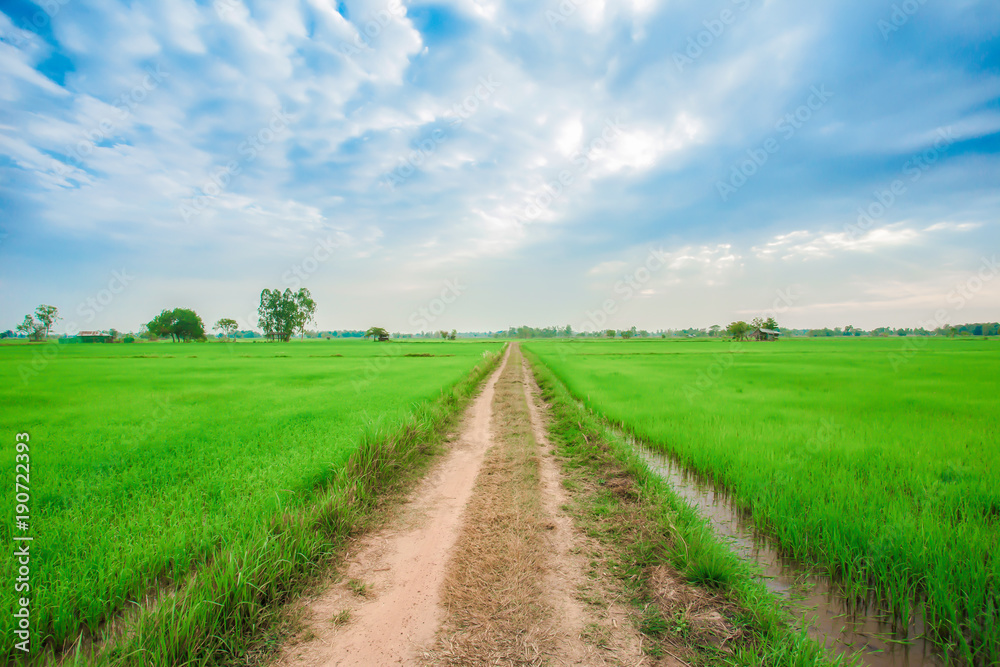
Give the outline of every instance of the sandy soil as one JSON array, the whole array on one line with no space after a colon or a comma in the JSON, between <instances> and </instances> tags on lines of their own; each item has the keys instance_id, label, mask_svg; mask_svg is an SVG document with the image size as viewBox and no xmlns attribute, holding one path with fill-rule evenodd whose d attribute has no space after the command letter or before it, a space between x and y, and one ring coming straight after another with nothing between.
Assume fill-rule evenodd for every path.
<instances>
[{"instance_id":1,"label":"sandy soil","mask_svg":"<svg viewBox=\"0 0 1000 667\"><path fill-rule=\"evenodd\" d=\"M464 415L460 432L451 449L419 485L390 527L360 539L347 558L346 564L318 597L300 602L305 629L284 647L276 663L283 666L486 664L488 646L482 655L444 661L435 645L448 640L440 633L448 612L442 608L442 590L456 543L476 533L463 524L463 514L475 494L483 490L476 483L485 458L496 440L495 421L511 415L492 415L495 387L512 354L521 355L515 344ZM562 508L567 501L558 466L546 437L544 423L546 406L541 403L534 380L525 365L522 378L528 413L514 416L528 420L537 444L538 482L535 488L540 505L545 555L539 568L541 599L526 602L545 608L548 627L535 629L544 644L529 664L586 665L652 665L642 653L642 637L634 628L625 608L614 601L612 592L597 578L589 575L587 538L574 528L573 521Z\"/></svg>"},{"instance_id":2,"label":"sandy soil","mask_svg":"<svg viewBox=\"0 0 1000 667\"><path fill-rule=\"evenodd\" d=\"M414 664L414 656L433 641L440 622L439 594L450 552L459 534L463 510L468 502L485 453L492 444L490 425L494 386L506 362L506 358L464 415L461 433L446 456L421 483L404 509L397 525L366 537L353 549L341 581L304 605L307 630L286 647L277 664L284 666L373 666ZM346 610L351 614L346 622L338 623L334 618ZM362 585L365 595L358 595Z\"/></svg>"}]
</instances>

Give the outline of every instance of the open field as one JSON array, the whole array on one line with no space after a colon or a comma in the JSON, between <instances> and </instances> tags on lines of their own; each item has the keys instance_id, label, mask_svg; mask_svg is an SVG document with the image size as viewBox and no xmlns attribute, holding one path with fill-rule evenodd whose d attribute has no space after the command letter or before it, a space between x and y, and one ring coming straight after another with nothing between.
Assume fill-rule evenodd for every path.
<instances>
[{"instance_id":1,"label":"open field","mask_svg":"<svg viewBox=\"0 0 1000 667\"><path fill-rule=\"evenodd\" d=\"M1000 344L996 340L864 340L789 340L778 343L678 342L653 341L533 342L526 344L581 402L723 486L792 555L827 567L862 599L872 590L901 614L909 614L912 601L922 598L925 617L940 639L968 663L993 664L1000 658L1000 452L995 445L1000 435Z\"/></svg>"},{"instance_id":2,"label":"open field","mask_svg":"<svg viewBox=\"0 0 1000 667\"><path fill-rule=\"evenodd\" d=\"M236 554L261 537L261 530L295 514L335 477L361 443L370 443L424 418L423 407L466 378L487 352L500 350L500 343L390 343L308 341L282 345L239 343L42 346L0 346L0 427L10 440L18 432L30 432L32 569L33 638L59 644L74 638L82 626L94 632L107 620L159 587L181 582L217 558L222 550ZM0 633L11 638L13 597L6 592L2 598ZM14 507L8 504L0 529L0 539L11 544ZM14 467L11 461L0 474L4 488L14 488ZM0 565L4 581L14 581L14 560L7 558Z\"/></svg>"}]
</instances>

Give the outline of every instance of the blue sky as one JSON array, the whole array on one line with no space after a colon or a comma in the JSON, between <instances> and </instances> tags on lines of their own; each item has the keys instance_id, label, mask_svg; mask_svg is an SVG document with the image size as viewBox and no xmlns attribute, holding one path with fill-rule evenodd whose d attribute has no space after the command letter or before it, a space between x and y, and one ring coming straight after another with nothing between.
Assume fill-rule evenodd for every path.
<instances>
[{"instance_id":1,"label":"blue sky","mask_svg":"<svg viewBox=\"0 0 1000 667\"><path fill-rule=\"evenodd\" d=\"M40 302L58 306L65 319L58 327L136 329L164 307L194 307L208 324L227 315L250 327L262 287L308 287L318 302L317 327L488 330L520 324L657 328L718 325L770 312L786 327L915 326L941 319L952 323L1000 319L1000 159L1000 4L989 1L621 0L524 0L217 2L120 3L109 0L1 1L0 35L0 328L13 327Z\"/></svg>"}]
</instances>

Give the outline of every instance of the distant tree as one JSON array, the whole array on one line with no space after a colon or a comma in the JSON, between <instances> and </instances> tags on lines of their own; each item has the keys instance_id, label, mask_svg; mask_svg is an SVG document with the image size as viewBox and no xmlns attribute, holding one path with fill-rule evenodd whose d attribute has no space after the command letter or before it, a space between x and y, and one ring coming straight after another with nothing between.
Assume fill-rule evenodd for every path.
<instances>
[{"instance_id":1,"label":"distant tree","mask_svg":"<svg viewBox=\"0 0 1000 667\"><path fill-rule=\"evenodd\" d=\"M605 333L606 337L611 338L615 338L616 334L616 331L612 329L608 329Z\"/></svg>"},{"instance_id":2,"label":"distant tree","mask_svg":"<svg viewBox=\"0 0 1000 667\"><path fill-rule=\"evenodd\" d=\"M448 337L448 332L445 330L440 330L438 333L441 339L447 339Z\"/></svg>"},{"instance_id":3,"label":"distant tree","mask_svg":"<svg viewBox=\"0 0 1000 667\"><path fill-rule=\"evenodd\" d=\"M775 319L770 315L764 322L764 328L775 330L779 330L779 326Z\"/></svg>"},{"instance_id":4,"label":"distant tree","mask_svg":"<svg viewBox=\"0 0 1000 667\"><path fill-rule=\"evenodd\" d=\"M622 338L626 340L628 340L632 338L634 333L630 330L622 330L620 333Z\"/></svg>"},{"instance_id":5,"label":"distant tree","mask_svg":"<svg viewBox=\"0 0 1000 667\"><path fill-rule=\"evenodd\" d=\"M173 310L164 309L156 316L152 320L146 324L146 329L151 336L161 338L170 336L172 340L175 339L173 328L175 321Z\"/></svg>"},{"instance_id":6,"label":"distant tree","mask_svg":"<svg viewBox=\"0 0 1000 667\"><path fill-rule=\"evenodd\" d=\"M457 330L453 329L450 334L449 333L448 339L453 341L456 340L457 336Z\"/></svg>"},{"instance_id":7,"label":"distant tree","mask_svg":"<svg viewBox=\"0 0 1000 667\"><path fill-rule=\"evenodd\" d=\"M48 338L51 328L55 322L61 319L58 314L58 309L54 306L42 304L36 308L35 315L44 329L44 339Z\"/></svg>"},{"instance_id":8,"label":"distant tree","mask_svg":"<svg viewBox=\"0 0 1000 667\"><path fill-rule=\"evenodd\" d=\"M228 318L222 318L217 321L212 329L221 331L225 334L227 338L232 337L235 342L235 333L238 327L238 323L234 319Z\"/></svg>"},{"instance_id":9,"label":"distant tree","mask_svg":"<svg viewBox=\"0 0 1000 667\"><path fill-rule=\"evenodd\" d=\"M266 288L262 291L258 311L259 325L265 332L269 339L278 339L287 342L295 332L300 332L304 334L305 326L314 319L316 305L307 288L300 288L296 293L287 288L283 293L277 289L271 290Z\"/></svg>"},{"instance_id":10,"label":"distant tree","mask_svg":"<svg viewBox=\"0 0 1000 667\"><path fill-rule=\"evenodd\" d=\"M371 327L365 332L364 336L365 338L372 337L373 341L377 342L384 337L388 337L389 333L387 330L381 327Z\"/></svg>"},{"instance_id":11,"label":"distant tree","mask_svg":"<svg viewBox=\"0 0 1000 667\"><path fill-rule=\"evenodd\" d=\"M728 325L726 332L734 339L739 341L747 338L752 328L744 321L736 321Z\"/></svg>"},{"instance_id":12,"label":"distant tree","mask_svg":"<svg viewBox=\"0 0 1000 667\"><path fill-rule=\"evenodd\" d=\"M112 342L113 342L121 337L121 333L112 327L109 331L109 334L111 338Z\"/></svg>"},{"instance_id":13,"label":"distant tree","mask_svg":"<svg viewBox=\"0 0 1000 667\"><path fill-rule=\"evenodd\" d=\"M178 308L173 311L175 319L173 332L177 339L182 341L199 340L205 338L205 329L202 319L192 309L186 309Z\"/></svg>"},{"instance_id":14,"label":"distant tree","mask_svg":"<svg viewBox=\"0 0 1000 667\"><path fill-rule=\"evenodd\" d=\"M205 339L204 325L200 317L191 309L176 308L172 310L164 310L146 325L146 329L153 335L157 337L163 337L170 336L172 341L187 341Z\"/></svg>"},{"instance_id":15,"label":"distant tree","mask_svg":"<svg viewBox=\"0 0 1000 667\"><path fill-rule=\"evenodd\" d=\"M712 325L709 329L709 333L710 337L718 337L721 327L720 325Z\"/></svg>"},{"instance_id":16,"label":"distant tree","mask_svg":"<svg viewBox=\"0 0 1000 667\"><path fill-rule=\"evenodd\" d=\"M31 314L25 316L24 321L16 327L17 331L29 337L30 340L37 342L41 340L44 334L45 329L43 324L35 320Z\"/></svg>"},{"instance_id":17,"label":"distant tree","mask_svg":"<svg viewBox=\"0 0 1000 667\"><path fill-rule=\"evenodd\" d=\"M7 331L0 332L0 339L2 339L13 338L15 335L13 331L11 330L5 330Z\"/></svg>"}]
</instances>

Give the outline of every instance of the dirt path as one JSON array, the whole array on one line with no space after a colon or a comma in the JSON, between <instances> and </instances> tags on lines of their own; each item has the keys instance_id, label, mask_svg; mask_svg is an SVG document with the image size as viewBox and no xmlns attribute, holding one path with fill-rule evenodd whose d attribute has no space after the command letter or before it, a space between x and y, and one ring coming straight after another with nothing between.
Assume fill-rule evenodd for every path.
<instances>
[{"instance_id":1,"label":"dirt path","mask_svg":"<svg viewBox=\"0 0 1000 667\"><path fill-rule=\"evenodd\" d=\"M534 438L540 449L540 486L542 506L554 527L548 534L550 561L546 584L557 621L556 644L556 664L581 665L649 665L642 651L642 636L633 628L627 609L613 600L613 594L600 580L588 577L587 541L574 526L572 518L561 508L570 500L563 486L558 462L554 459L554 450L547 437L543 414L546 409L534 378L525 363L523 370L523 387ZM582 592L592 604L585 604L581 599Z\"/></svg>"},{"instance_id":2,"label":"dirt path","mask_svg":"<svg viewBox=\"0 0 1000 667\"><path fill-rule=\"evenodd\" d=\"M555 664L594 665L637 665L644 664L640 635L634 630L625 610L609 600L609 592L588 573L587 543L561 508L566 501L558 466L545 439L543 407L537 404L537 389L515 343L464 416L459 436L450 450L413 493L392 528L359 539L338 579L316 598L302 603L305 630L284 648L277 663L283 667L328 665Z\"/></svg>"}]
</instances>

